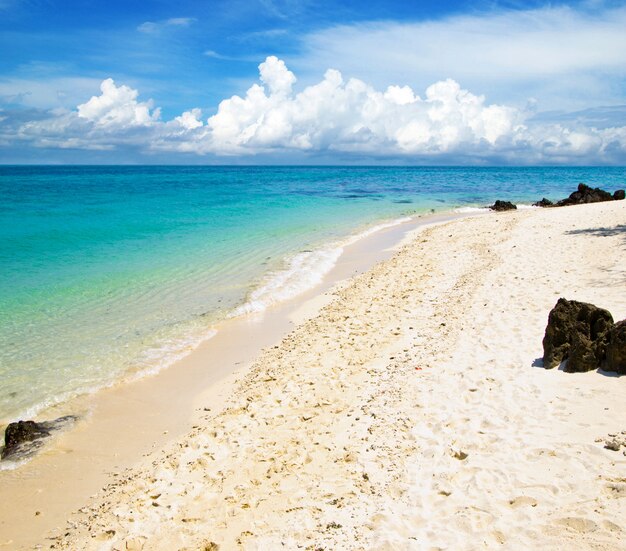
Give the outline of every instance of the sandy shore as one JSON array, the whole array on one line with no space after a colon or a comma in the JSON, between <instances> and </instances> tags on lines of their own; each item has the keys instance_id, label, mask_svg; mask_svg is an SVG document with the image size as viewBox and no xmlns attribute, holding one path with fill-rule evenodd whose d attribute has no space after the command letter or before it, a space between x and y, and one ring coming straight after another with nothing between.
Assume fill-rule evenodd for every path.
<instances>
[{"instance_id":1,"label":"sandy shore","mask_svg":"<svg viewBox=\"0 0 626 551\"><path fill-rule=\"evenodd\" d=\"M316 315L321 304L334 298L327 291L337 284L365 271L393 254L393 249L408 233L419 227L440 223L464 216L446 213L416 217L404 223L382 228L346 246L339 260L319 285L295 298L274 306L262 314L235 318L219 323L217 334L172 366L154 375L119 383L91 395L85 395L45 411L38 420L54 419L64 415L76 415L80 420L68 430L54 435L36 455L17 467L9 461L0 463L0 485L3 497L0 501L0 548L29 549L43 540L50 530L64 525L69 514L84 505L89 497L146 456L185 435L197 421L196 412L204 412L208 403L211 411L219 412L232 392L238 376L247 371L264 347L276 345L297 323Z\"/></svg>"},{"instance_id":2,"label":"sandy shore","mask_svg":"<svg viewBox=\"0 0 626 551\"><path fill-rule=\"evenodd\" d=\"M478 548L625 549L626 455L605 449L601 440L626 429L626 378L600 373L570 374L536 367L548 313L559 297L592 302L610 310L616 320L626 318L626 203L618 202L554 209L520 211L463 219L419 231L392 257L305 306L294 318L303 319L280 343L265 350L249 369L241 373L225 409L198 413L193 430L120 475L41 544L66 549L336 549L474 549Z\"/></svg>"}]
</instances>

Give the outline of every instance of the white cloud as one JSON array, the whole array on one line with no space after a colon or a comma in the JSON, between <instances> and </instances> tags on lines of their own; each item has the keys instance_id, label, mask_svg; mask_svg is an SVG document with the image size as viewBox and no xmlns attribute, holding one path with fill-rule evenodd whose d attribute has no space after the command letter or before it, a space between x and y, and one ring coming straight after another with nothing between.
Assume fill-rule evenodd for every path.
<instances>
[{"instance_id":1,"label":"white cloud","mask_svg":"<svg viewBox=\"0 0 626 551\"><path fill-rule=\"evenodd\" d=\"M407 162L458 162L534 164L547 163L624 163L626 159L626 126L589 127L575 118L557 123L533 121L534 111L490 102L483 96L471 92L452 79L441 80L427 87L422 97L410 86L393 84L380 90L356 78L345 79L339 71L329 68L321 81L294 92L296 77L279 58L269 56L259 67L260 82L251 85L243 97L236 95L221 102L216 113L203 124L200 109L191 109L168 121L161 121L151 101L138 101L138 91L108 79L101 83L101 94L78 106L76 111L54 113L45 119L14 125L15 130L2 132L5 141L10 134L41 147L66 147L100 149L131 146L146 151L189 152L203 154L248 156L258 154L272 154L287 160L290 154L333 155L340 161L351 155L373 159L395 157Z\"/></svg>"},{"instance_id":2,"label":"white cloud","mask_svg":"<svg viewBox=\"0 0 626 551\"><path fill-rule=\"evenodd\" d=\"M143 33L150 34L156 33L167 27L188 27L197 20L195 18L187 17L177 17L158 22L147 21L141 24L137 28L137 30Z\"/></svg>"},{"instance_id":3,"label":"white cloud","mask_svg":"<svg viewBox=\"0 0 626 551\"><path fill-rule=\"evenodd\" d=\"M274 148L313 150L360 151L385 154L424 153L434 154L453 151L464 146L484 142L494 146L498 139L509 134L523 118L517 110L503 106L485 104L485 99L462 89L455 81L445 80L427 88L424 100L407 87L390 86L383 94L356 78L345 81L338 71L329 69L320 83L306 88L298 95L291 92L295 77L280 60L270 56L260 67L261 80L267 86L252 85L244 98L236 96L222 102L216 114L207 121L212 133L207 136L214 150L229 153L264 151Z\"/></svg>"},{"instance_id":4,"label":"white cloud","mask_svg":"<svg viewBox=\"0 0 626 551\"><path fill-rule=\"evenodd\" d=\"M161 110L157 109L151 112L153 102L137 102L138 92L124 85L118 87L110 77L101 83L100 88L102 92L100 96L94 96L84 104L78 105L77 109L79 117L89 120L98 126L110 128L110 127L121 128L136 126L149 126L159 119Z\"/></svg>"},{"instance_id":5,"label":"white cloud","mask_svg":"<svg viewBox=\"0 0 626 551\"><path fill-rule=\"evenodd\" d=\"M390 85L384 95L385 99L390 101L399 105L404 105L415 102L418 98L414 94L413 90L408 86L402 86Z\"/></svg>"},{"instance_id":6,"label":"white cloud","mask_svg":"<svg viewBox=\"0 0 626 551\"><path fill-rule=\"evenodd\" d=\"M147 33L147 34L156 32L159 28L159 24L152 22L148 21L141 24L137 27L137 30L143 33Z\"/></svg>"},{"instance_id":7,"label":"white cloud","mask_svg":"<svg viewBox=\"0 0 626 551\"><path fill-rule=\"evenodd\" d=\"M274 56L269 56L259 67L261 81L269 87L270 94L280 96L287 96L291 91L292 86L296 81L295 75L287 69L285 63Z\"/></svg>"},{"instance_id":8,"label":"white cloud","mask_svg":"<svg viewBox=\"0 0 626 551\"><path fill-rule=\"evenodd\" d=\"M230 60L229 56L225 56L213 50L206 50L205 52L204 50L204 55L211 58L222 60Z\"/></svg>"},{"instance_id":9,"label":"white cloud","mask_svg":"<svg viewBox=\"0 0 626 551\"><path fill-rule=\"evenodd\" d=\"M190 111L183 112L181 116L175 117L175 121L176 121L185 129L190 130L198 128L203 126L203 122L200 120L201 114L201 109L195 108Z\"/></svg>"},{"instance_id":10,"label":"white cloud","mask_svg":"<svg viewBox=\"0 0 626 551\"><path fill-rule=\"evenodd\" d=\"M178 17L176 18L171 18L166 20L165 23L166 25L175 26L188 26L197 20L195 18L185 17Z\"/></svg>"},{"instance_id":11,"label":"white cloud","mask_svg":"<svg viewBox=\"0 0 626 551\"><path fill-rule=\"evenodd\" d=\"M537 97L543 109L562 108L583 108L604 103L623 103L626 99L623 81L626 75L626 8L583 10L564 7L548 7L534 10L494 11L480 14L451 17L435 21L409 22L372 22L326 28L303 37L304 54L291 58L303 81L309 82L330 65L382 88L392 81L422 89L435 81L451 78L473 89L479 89L498 101L525 103L527 97Z\"/></svg>"}]
</instances>

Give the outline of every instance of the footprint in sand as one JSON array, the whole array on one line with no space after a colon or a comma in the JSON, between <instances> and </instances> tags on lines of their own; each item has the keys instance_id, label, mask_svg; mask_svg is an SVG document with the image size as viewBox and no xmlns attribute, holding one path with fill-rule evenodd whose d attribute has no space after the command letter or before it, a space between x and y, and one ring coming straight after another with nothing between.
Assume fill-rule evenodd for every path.
<instances>
[{"instance_id":1,"label":"footprint in sand","mask_svg":"<svg viewBox=\"0 0 626 551\"><path fill-rule=\"evenodd\" d=\"M594 531L598 529L598 525L593 521L589 519L577 517L564 517L566 518L559 519L555 522L558 524L581 533L586 533Z\"/></svg>"},{"instance_id":2,"label":"footprint in sand","mask_svg":"<svg viewBox=\"0 0 626 551\"><path fill-rule=\"evenodd\" d=\"M608 530L612 532L619 532L622 530L620 526L610 521L606 520L602 522L603 527Z\"/></svg>"}]
</instances>

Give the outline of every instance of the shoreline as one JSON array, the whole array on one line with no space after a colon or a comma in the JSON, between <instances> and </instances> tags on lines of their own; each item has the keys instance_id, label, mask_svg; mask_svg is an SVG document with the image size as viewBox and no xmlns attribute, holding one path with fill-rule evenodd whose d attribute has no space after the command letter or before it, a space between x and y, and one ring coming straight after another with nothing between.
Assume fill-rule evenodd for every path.
<instances>
[{"instance_id":1,"label":"shoreline","mask_svg":"<svg viewBox=\"0 0 626 551\"><path fill-rule=\"evenodd\" d=\"M497 214L466 219L424 229L386 260L339 286L317 315L299 324L277 345L265 349L237 385L225 410L216 415L204 413L192 430L100 491L52 537L55 549L271 549L279 546L336 549L492 548L620 549L623 536L624 454L603 448L602 437L624 430L626 378L595 372L572 374L537 367L547 315L559 296L590 302L609 309L617 320L626 317L626 282L623 265L623 205L613 203Z\"/></svg>"},{"instance_id":2,"label":"shoreline","mask_svg":"<svg viewBox=\"0 0 626 551\"><path fill-rule=\"evenodd\" d=\"M559 296L590 302L610 310L616 320L626 318L626 279L623 264L623 203L602 203L559 209L538 209L468 217L411 231L390 251L385 231L350 252L354 263L345 263L335 282L301 300L284 319L286 335L264 346L262 351L204 394L193 405L192 428L183 434L170 430L145 458L126 469L120 465L96 495L78 502L72 515L62 514L59 496L40 491L41 510L23 509L8 491L0 518L0 546L32 545L4 535L10 521L17 522L33 543L42 543L45 523L57 525L48 542L61 549L197 549L215 542L224 548L273 548L281 544L293 547L409 549L418 546L470 549L476 546L526 548L540 542L544 548L621 548L624 457L597 442L608 434L624 430L626 378L596 373L572 374L536 368L547 315ZM370 270L354 273L371 246L387 251ZM115 409L105 415L117 432L125 418ZM175 373L165 387L171 396L180 382ZM142 393L157 406L164 396ZM152 417L149 422L163 431L162 420ZM270 326L272 312L267 312L261 325ZM195 390L202 386L193 376L188 382ZM71 480L76 471L68 471L59 482ZM230 348L234 362L243 351ZM32 481L31 492L39 491L40 482Z\"/></svg>"},{"instance_id":3,"label":"shoreline","mask_svg":"<svg viewBox=\"0 0 626 551\"><path fill-rule=\"evenodd\" d=\"M113 480L116 475L188 431L200 413L208 406L212 413L218 412L227 401L238 377L245 372L264 348L274 345L296 325L313 316L334 286L364 271L390 255L405 235L426 226L468 216L453 212L417 216L400 224L384 224L378 231L364 230L364 238L348 238L340 257L320 283L295 297L268 307L265 311L222 320L217 333L175 363L150 375L128 379L79 397L51 409L57 415L72 413L81 417L73 427L51 437L37 454L14 469L0 470L0 477L6 498L0 502L0 549L8 539L21 546L27 546L39 541L45 532L62 523L69 513L79 507L92 493ZM35 527L27 511L38 512Z\"/></svg>"},{"instance_id":4,"label":"shoreline","mask_svg":"<svg viewBox=\"0 0 626 551\"><path fill-rule=\"evenodd\" d=\"M267 309L277 308L315 290L319 285L324 283L328 275L336 266L345 249L353 246L377 232L391 230L395 227L412 222L427 223L421 220L443 218L484 213L486 209L473 209L466 212L458 208L450 211L430 212L419 212L393 219L382 219L364 226L360 226L347 235L319 244L312 249L289 254L283 260L280 268L266 272L253 284L241 303L214 320L211 326L204 328L203 335L196 335L179 339L186 343L174 352L169 351L170 359L144 368L130 370L111 380L93 387L80 388L59 396L55 396L43 403L31 405L27 409L0 421L0 429L3 430L10 422L41 417L51 418L77 412L71 410L72 404L87 400L98 393L117 386L132 383L145 377L151 377L181 361L204 343L216 335L220 325L233 320L243 319L247 316L262 316ZM297 277L294 287L291 276L302 276L306 269L310 265L313 270L321 263L326 265L315 273L310 281L303 284ZM310 256L312 261L319 260L320 262L304 262L302 266L296 266L301 256ZM332 258L327 263L323 257L325 253L331 253ZM0 472L13 467L0 464Z\"/></svg>"}]
</instances>

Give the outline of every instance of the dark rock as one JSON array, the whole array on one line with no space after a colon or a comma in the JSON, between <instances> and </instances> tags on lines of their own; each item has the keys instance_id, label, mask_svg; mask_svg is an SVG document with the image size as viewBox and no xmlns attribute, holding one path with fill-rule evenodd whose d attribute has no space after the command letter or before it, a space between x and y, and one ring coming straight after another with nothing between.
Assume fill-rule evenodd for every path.
<instances>
[{"instance_id":1,"label":"dark rock","mask_svg":"<svg viewBox=\"0 0 626 551\"><path fill-rule=\"evenodd\" d=\"M6 427L5 434L5 446L1 455L2 459L15 455L23 444L49 436L50 432L43 423L38 423L34 421L21 421L11 423Z\"/></svg>"},{"instance_id":2,"label":"dark rock","mask_svg":"<svg viewBox=\"0 0 626 551\"><path fill-rule=\"evenodd\" d=\"M609 201L613 200L613 196L610 193L599 188L592 188L583 183L579 183L577 191L574 192L567 198L557 202L557 206L565 206L579 204L591 203Z\"/></svg>"},{"instance_id":3,"label":"dark rock","mask_svg":"<svg viewBox=\"0 0 626 551\"><path fill-rule=\"evenodd\" d=\"M620 190L616 190L613 195L613 200L624 200L626 197L626 191L622 189Z\"/></svg>"},{"instance_id":4,"label":"dark rock","mask_svg":"<svg viewBox=\"0 0 626 551\"><path fill-rule=\"evenodd\" d=\"M496 200L494 204L489 207L491 210L500 211L514 210L517 209L516 205L515 205L510 202L506 201Z\"/></svg>"},{"instance_id":5,"label":"dark rock","mask_svg":"<svg viewBox=\"0 0 626 551\"><path fill-rule=\"evenodd\" d=\"M614 325L610 330L608 334L608 342L606 348L606 359L605 370L612 371L622 374L626 374L626 320L622 320Z\"/></svg>"},{"instance_id":6,"label":"dark rock","mask_svg":"<svg viewBox=\"0 0 626 551\"><path fill-rule=\"evenodd\" d=\"M584 372L591 371L598 368L601 358L598 358L596 347L593 340L588 336L584 330L577 330L572 332L570 346L567 363L565 367L565 371L570 372Z\"/></svg>"},{"instance_id":7,"label":"dark rock","mask_svg":"<svg viewBox=\"0 0 626 551\"><path fill-rule=\"evenodd\" d=\"M543 341L544 356L543 360L545 369L550 369L559 365L563 360L568 359L564 371L571 372L588 371L599 367L605 356L609 330L613 325L613 318L608 311L597 307L591 304L567 300L561 297L550 313Z\"/></svg>"},{"instance_id":8,"label":"dark rock","mask_svg":"<svg viewBox=\"0 0 626 551\"><path fill-rule=\"evenodd\" d=\"M23 457L27 457L33 454L41 445L44 439L50 436L53 431L58 430L73 422L77 419L76 416L68 415L51 421L37 422L30 420L11 423L5 428L5 445L0 455L0 459Z\"/></svg>"},{"instance_id":9,"label":"dark rock","mask_svg":"<svg viewBox=\"0 0 626 551\"><path fill-rule=\"evenodd\" d=\"M542 198L541 200L533 204L533 206L538 207L546 207L553 206L553 202L549 200L546 198Z\"/></svg>"}]
</instances>

